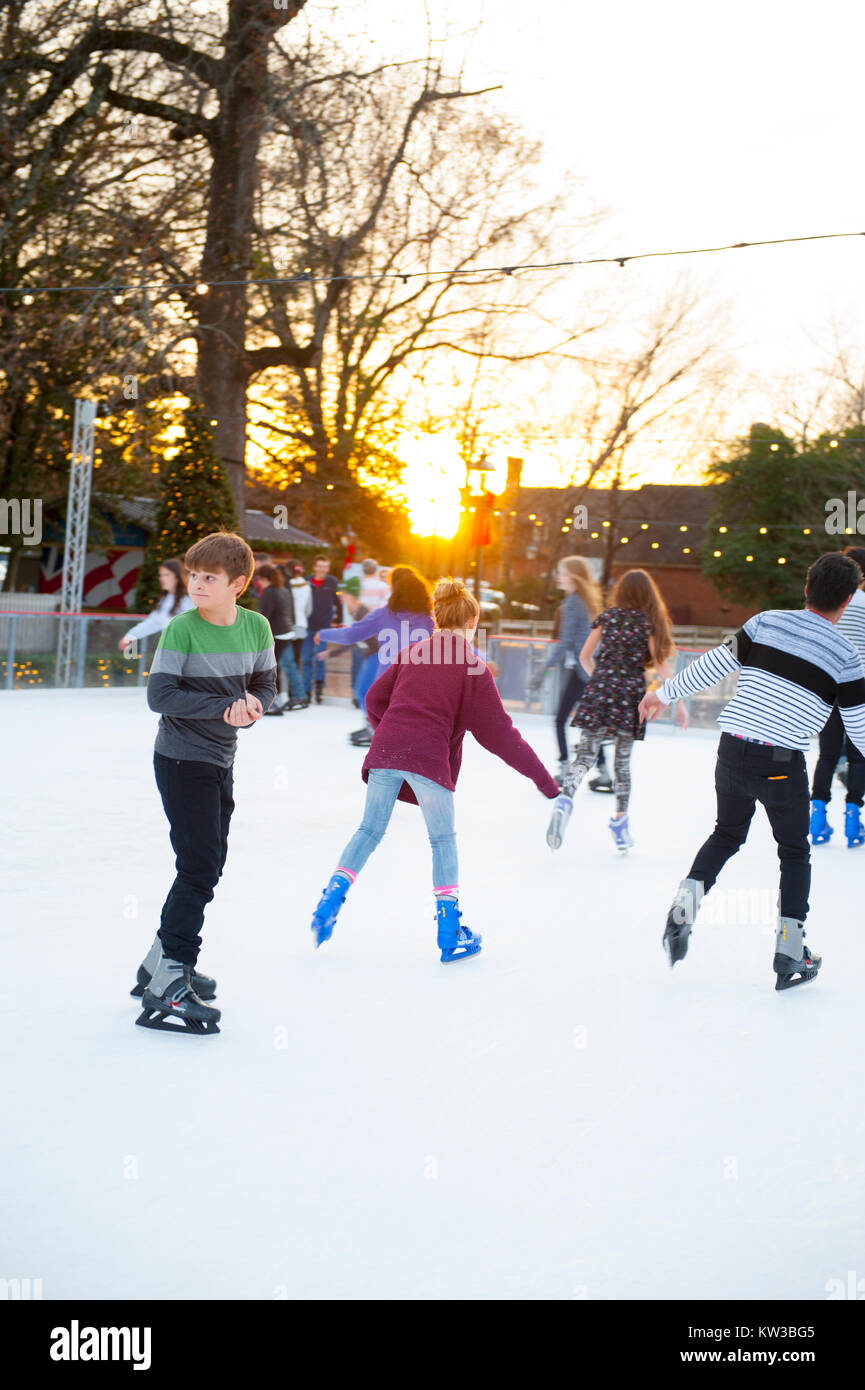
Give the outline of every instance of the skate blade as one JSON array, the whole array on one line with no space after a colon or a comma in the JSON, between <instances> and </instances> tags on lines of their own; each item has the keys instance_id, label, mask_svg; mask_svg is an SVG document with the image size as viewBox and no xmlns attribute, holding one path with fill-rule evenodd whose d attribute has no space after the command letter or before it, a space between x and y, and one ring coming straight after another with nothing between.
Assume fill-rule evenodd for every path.
<instances>
[{"instance_id":1,"label":"skate blade","mask_svg":"<svg viewBox=\"0 0 865 1390\"><path fill-rule=\"evenodd\" d=\"M135 1021L137 1026L154 1031L162 1031L170 1033L203 1036L218 1034L220 1030L215 1020L202 1020L186 1018L176 1014L167 1014L145 1008L141 1015Z\"/></svg>"},{"instance_id":2,"label":"skate blade","mask_svg":"<svg viewBox=\"0 0 865 1390\"><path fill-rule=\"evenodd\" d=\"M572 810L572 806L566 810L559 808L552 813L546 836L546 842L551 849L556 850L561 847Z\"/></svg>"},{"instance_id":3,"label":"skate blade","mask_svg":"<svg viewBox=\"0 0 865 1390\"><path fill-rule=\"evenodd\" d=\"M446 948L442 949L441 958L441 963L449 963L473 956L477 955L481 950L481 943L479 939L477 941L468 946L459 948Z\"/></svg>"},{"instance_id":4,"label":"skate blade","mask_svg":"<svg viewBox=\"0 0 865 1390\"><path fill-rule=\"evenodd\" d=\"M777 975L775 988L776 992L786 990L805 983L815 978L819 971L819 967L814 967L802 971L795 976L789 975L785 976Z\"/></svg>"}]
</instances>

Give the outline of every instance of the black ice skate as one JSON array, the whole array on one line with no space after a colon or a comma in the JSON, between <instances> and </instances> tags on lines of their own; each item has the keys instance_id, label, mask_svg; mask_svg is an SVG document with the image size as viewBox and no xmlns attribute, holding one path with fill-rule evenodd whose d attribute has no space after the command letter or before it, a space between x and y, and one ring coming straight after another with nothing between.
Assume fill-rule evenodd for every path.
<instances>
[{"instance_id":1,"label":"black ice skate","mask_svg":"<svg viewBox=\"0 0 865 1390\"><path fill-rule=\"evenodd\" d=\"M157 934L145 959L138 968L136 986L129 992L133 998L141 998L150 982L162 956L161 942ZM192 983L195 992L203 1001L215 998L217 991L216 980L194 971Z\"/></svg>"},{"instance_id":2,"label":"black ice skate","mask_svg":"<svg viewBox=\"0 0 865 1390\"><path fill-rule=\"evenodd\" d=\"M695 921L704 892L704 884L691 878L682 881L669 911L663 938L663 945L668 954L671 968L687 954L689 936Z\"/></svg>"},{"instance_id":3,"label":"black ice skate","mask_svg":"<svg viewBox=\"0 0 865 1390\"><path fill-rule=\"evenodd\" d=\"M191 966L163 959L153 981L166 986L158 994L149 987L143 991L143 1011L136 1021L136 1025L156 1031L206 1035L220 1033L218 1022L221 1016L220 1010L204 1002L195 992L192 986L193 971Z\"/></svg>"},{"instance_id":4,"label":"black ice skate","mask_svg":"<svg viewBox=\"0 0 865 1390\"><path fill-rule=\"evenodd\" d=\"M812 954L804 942L805 934L803 924L795 919L779 917L773 968L776 974L775 991L785 990L807 982L816 977L822 963L822 957L818 954Z\"/></svg>"}]
</instances>

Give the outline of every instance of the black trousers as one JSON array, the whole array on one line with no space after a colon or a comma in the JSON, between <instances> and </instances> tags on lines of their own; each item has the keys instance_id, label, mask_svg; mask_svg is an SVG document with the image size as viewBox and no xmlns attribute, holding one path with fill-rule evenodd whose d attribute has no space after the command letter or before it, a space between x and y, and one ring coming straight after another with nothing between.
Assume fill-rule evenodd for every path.
<instances>
[{"instance_id":1,"label":"black trousers","mask_svg":"<svg viewBox=\"0 0 865 1390\"><path fill-rule=\"evenodd\" d=\"M233 770L209 762L170 758L155 752L154 765L156 780L170 828L170 841L176 855L177 875L162 909L159 935L165 956L195 966L198 957L205 906L211 901L226 860L229 825L233 809Z\"/></svg>"},{"instance_id":2,"label":"black trousers","mask_svg":"<svg viewBox=\"0 0 865 1390\"><path fill-rule=\"evenodd\" d=\"M569 756L565 727L571 713L581 697L587 683L587 678L580 668L572 668L567 673L555 718L555 728L560 760L567 760Z\"/></svg>"},{"instance_id":3,"label":"black trousers","mask_svg":"<svg viewBox=\"0 0 865 1390\"><path fill-rule=\"evenodd\" d=\"M865 760L857 747L846 735L839 708L836 703L819 737L819 757L815 768L812 787L812 798L829 803L831 799L832 780L845 740L848 765L846 801L862 808L865 794Z\"/></svg>"},{"instance_id":4,"label":"black trousers","mask_svg":"<svg viewBox=\"0 0 865 1390\"><path fill-rule=\"evenodd\" d=\"M764 805L777 846L780 865L780 914L803 922L807 914L811 872L809 832L810 810L808 781L804 755L801 751L752 743L723 733L719 743L715 775L717 818L714 830L698 852L688 876L702 882L707 892L712 887L724 865L745 842L757 801Z\"/></svg>"}]
</instances>

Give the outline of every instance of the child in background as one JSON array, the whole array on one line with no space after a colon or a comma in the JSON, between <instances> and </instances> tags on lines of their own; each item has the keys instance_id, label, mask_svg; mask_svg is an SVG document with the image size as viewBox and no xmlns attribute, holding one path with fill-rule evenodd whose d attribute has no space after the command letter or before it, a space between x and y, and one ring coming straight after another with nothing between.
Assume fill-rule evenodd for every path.
<instances>
[{"instance_id":1,"label":"child in background","mask_svg":"<svg viewBox=\"0 0 865 1390\"><path fill-rule=\"evenodd\" d=\"M632 845L627 814L630 794L630 760L634 742L645 738L645 725L637 710L646 691L645 668L654 666L663 678L673 677L673 669L669 663L675 651L667 609L655 583L644 570L628 570L615 584L609 607L593 620L591 632L580 653L580 661L590 678L571 722L581 728L581 736L548 829L547 842L553 850L559 848L573 807L573 795L596 760L603 739L611 738L615 745L614 768L616 815L608 822L618 851L626 852ZM687 728L687 715L684 707L677 708L677 720Z\"/></svg>"},{"instance_id":2,"label":"child in background","mask_svg":"<svg viewBox=\"0 0 865 1390\"><path fill-rule=\"evenodd\" d=\"M236 600L251 582L255 560L247 543L234 533L220 532L207 536L187 550L185 559L194 609L173 619L164 631L151 668L147 688L147 705L161 715L155 743L154 767L176 857L177 876L162 908L160 929L139 971L133 995L143 995L143 1012L135 1022L145 1028L199 1034L217 1033L220 1010L203 1001L216 993L216 981L195 972L205 911L225 865L229 825L234 808L232 771L239 728L251 727L271 704L276 691L276 669L271 628L262 614L237 606Z\"/></svg>"},{"instance_id":3,"label":"child in background","mask_svg":"<svg viewBox=\"0 0 865 1390\"><path fill-rule=\"evenodd\" d=\"M804 611L767 610L756 615L724 643L700 656L640 703L643 717L652 718L671 701L711 687L732 671L740 674L736 692L717 718L721 730L715 774L717 816L714 830L701 847L669 910L663 940L672 967L686 956L689 936L703 896L711 889L724 865L745 842L758 800L765 808L778 849L780 868L779 916L773 963L777 991L800 985L816 977L822 961L804 943L810 881L809 794L805 755L811 739L824 725L836 700L845 732L865 754L865 675L856 649L836 628L860 582L863 573L851 557L832 551L817 559L807 571Z\"/></svg>"},{"instance_id":4,"label":"child in background","mask_svg":"<svg viewBox=\"0 0 865 1390\"><path fill-rule=\"evenodd\" d=\"M119 650L123 651L134 641L163 631L172 618L193 608L193 603L187 594L182 563L176 559L169 559L159 565L158 572L158 580L163 593L157 607L147 616L126 632L118 643Z\"/></svg>"},{"instance_id":5,"label":"child in background","mask_svg":"<svg viewBox=\"0 0 865 1390\"><path fill-rule=\"evenodd\" d=\"M396 799L420 804L432 848L433 888L437 904L437 944L444 964L478 953L482 938L460 923L458 900L458 867L453 802L466 732L534 783L546 798L555 798L559 788L529 745L520 736L503 706L490 671L471 646L480 614L477 601L460 580L440 579L433 596L437 631L405 648L368 690L367 711L375 732L361 772L369 787L361 825L343 852L316 909L311 926L317 947L330 938L338 913L355 878L385 833Z\"/></svg>"}]
</instances>

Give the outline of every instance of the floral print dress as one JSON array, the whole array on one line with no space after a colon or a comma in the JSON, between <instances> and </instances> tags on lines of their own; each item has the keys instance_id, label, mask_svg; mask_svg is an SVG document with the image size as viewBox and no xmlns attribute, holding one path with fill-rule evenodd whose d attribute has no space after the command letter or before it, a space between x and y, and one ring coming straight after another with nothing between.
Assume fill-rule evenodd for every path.
<instances>
[{"instance_id":1,"label":"floral print dress","mask_svg":"<svg viewBox=\"0 0 865 1390\"><path fill-rule=\"evenodd\" d=\"M602 629L601 642L595 652L595 669L570 722L584 731L612 736L625 735L641 741L645 736L645 722L639 719L638 706L646 691L645 664L649 654L648 641L653 629L643 610L612 607L601 613L590 626Z\"/></svg>"}]
</instances>

